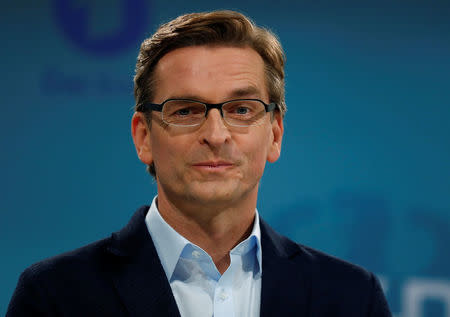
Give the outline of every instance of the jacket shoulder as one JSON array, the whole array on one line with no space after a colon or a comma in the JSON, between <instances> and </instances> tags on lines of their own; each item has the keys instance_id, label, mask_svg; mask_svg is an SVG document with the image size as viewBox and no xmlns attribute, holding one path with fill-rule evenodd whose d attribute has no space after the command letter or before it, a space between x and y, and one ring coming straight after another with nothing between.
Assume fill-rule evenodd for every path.
<instances>
[{"instance_id":1,"label":"jacket shoulder","mask_svg":"<svg viewBox=\"0 0 450 317\"><path fill-rule=\"evenodd\" d=\"M279 285L281 279L285 280L285 285L301 285L303 290L295 293L307 299L304 304L309 307L314 316L360 316L383 317L391 316L387 303L380 284L374 274L362 267L302 244L297 243L286 237L276 232L266 224L262 222L262 235L264 243L263 250L263 255L269 253L271 266L275 268L270 271L275 276L271 278L271 285ZM273 263L277 263L283 267L282 271L278 270ZM265 271L263 265L263 276ZM297 298L295 302L301 301Z\"/></svg>"},{"instance_id":2,"label":"jacket shoulder","mask_svg":"<svg viewBox=\"0 0 450 317\"><path fill-rule=\"evenodd\" d=\"M352 263L337 257L307 246L301 244L297 244L302 253L317 269L323 275L343 276L341 278L348 278L350 277L359 278L363 280L370 280L372 273L363 267L359 265Z\"/></svg>"},{"instance_id":3,"label":"jacket shoulder","mask_svg":"<svg viewBox=\"0 0 450 317\"><path fill-rule=\"evenodd\" d=\"M65 311L71 311L74 315L87 307L94 311L102 312L109 309L122 310L119 304L104 305L104 298L114 298L114 293L108 273L113 269L106 248L111 238L106 238L77 249L37 262L24 270L20 277L8 308L7 316L39 316L58 315Z\"/></svg>"},{"instance_id":4,"label":"jacket shoulder","mask_svg":"<svg viewBox=\"0 0 450 317\"><path fill-rule=\"evenodd\" d=\"M99 269L105 259L106 254L105 250L111 239L112 238L106 238L87 245L40 261L29 266L22 274L24 277L32 279L49 278L55 278L68 272L72 273L81 271L86 274L86 271Z\"/></svg>"},{"instance_id":5,"label":"jacket shoulder","mask_svg":"<svg viewBox=\"0 0 450 317\"><path fill-rule=\"evenodd\" d=\"M348 279L353 280L358 280L367 281L371 279L372 273L362 267L326 253L302 244L295 242L289 238L277 232L266 223L261 220L261 226L264 245L264 253L268 247L270 253L276 255L289 258L294 263L301 265L303 269L310 268L311 274L318 273L322 276L331 278L330 282Z\"/></svg>"},{"instance_id":6,"label":"jacket shoulder","mask_svg":"<svg viewBox=\"0 0 450 317\"><path fill-rule=\"evenodd\" d=\"M45 259L34 264L27 268L21 275L25 278L36 279L43 278L46 280L51 280L56 278L66 280L70 278L77 279L78 275L82 275L86 280L89 274L100 274L112 270L111 265L115 262L113 259L119 258L123 255L134 252L147 242L146 228L144 218L149 206L143 206L135 212L127 225L119 231L106 238L91 243L82 247Z\"/></svg>"}]
</instances>

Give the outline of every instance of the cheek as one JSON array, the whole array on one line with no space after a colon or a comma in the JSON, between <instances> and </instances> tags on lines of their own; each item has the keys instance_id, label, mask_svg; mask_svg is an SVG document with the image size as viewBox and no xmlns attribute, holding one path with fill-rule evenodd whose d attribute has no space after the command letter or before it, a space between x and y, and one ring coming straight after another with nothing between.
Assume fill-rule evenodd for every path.
<instances>
[{"instance_id":1,"label":"cheek","mask_svg":"<svg viewBox=\"0 0 450 317\"><path fill-rule=\"evenodd\" d=\"M170 170L170 166L174 165L172 152L174 151L172 146L170 145L169 140L156 136L152 140L152 145L153 157L156 168L159 172Z\"/></svg>"},{"instance_id":2,"label":"cheek","mask_svg":"<svg viewBox=\"0 0 450 317\"><path fill-rule=\"evenodd\" d=\"M263 140L259 140L259 142L252 142L252 144L248 144L245 148L246 156L248 161L247 162L249 166L250 171L248 171L254 175L252 176L262 176L265 166L267 159L267 143Z\"/></svg>"},{"instance_id":3,"label":"cheek","mask_svg":"<svg viewBox=\"0 0 450 317\"><path fill-rule=\"evenodd\" d=\"M165 172L165 174L175 176L176 173L182 173L190 156L189 153L190 148L188 147L192 144L192 140L183 140L179 139L175 140L168 138L163 138L165 139L160 139L153 143L154 145L154 158L156 167Z\"/></svg>"}]
</instances>

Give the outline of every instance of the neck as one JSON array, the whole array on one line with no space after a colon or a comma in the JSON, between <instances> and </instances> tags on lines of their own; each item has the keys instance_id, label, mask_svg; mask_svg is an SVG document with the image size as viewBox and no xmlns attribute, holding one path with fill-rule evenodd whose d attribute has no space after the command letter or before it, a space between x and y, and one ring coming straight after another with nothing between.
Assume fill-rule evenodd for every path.
<instances>
[{"instance_id":1,"label":"neck","mask_svg":"<svg viewBox=\"0 0 450 317\"><path fill-rule=\"evenodd\" d=\"M230 263L229 251L238 244L250 235L253 225L255 215L256 203L256 197L253 203L247 205L243 204L236 206L221 207L215 206L186 206L182 209L176 205L167 200L165 195L158 194L158 209L161 215L168 224L176 231L184 237L204 250L210 255L218 270L222 275L228 267Z\"/></svg>"}]
</instances>

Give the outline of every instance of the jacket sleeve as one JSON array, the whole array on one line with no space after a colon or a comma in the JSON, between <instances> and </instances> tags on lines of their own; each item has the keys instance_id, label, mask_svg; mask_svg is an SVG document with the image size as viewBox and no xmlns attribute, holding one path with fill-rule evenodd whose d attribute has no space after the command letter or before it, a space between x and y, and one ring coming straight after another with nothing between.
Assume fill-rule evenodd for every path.
<instances>
[{"instance_id":1,"label":"jacket sleeve","mask_svg":"<svg viewBox=\"0 0 450 317\"><path fill-rule=\"evenodd\" d=\"M371 299L369 303L370 307L369 308L369 312L368 317L392 317L388 304L383 291L380 284L378 280L372 272L371 274L371 284L372 288L371 293Z\"/></svg>"}]
</instances>

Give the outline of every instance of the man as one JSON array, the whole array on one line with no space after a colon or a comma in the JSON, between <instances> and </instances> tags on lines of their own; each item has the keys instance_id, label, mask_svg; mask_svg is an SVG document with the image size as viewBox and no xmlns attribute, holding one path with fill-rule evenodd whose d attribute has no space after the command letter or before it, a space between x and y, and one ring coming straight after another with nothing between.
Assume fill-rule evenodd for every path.
<instances>
[{"instance_id":1,"label":"man","mask_svg":"<svg viewBox=\"0 0 450 317\"><path fill-rule=\"evenodd\" d=\"M377 278L363 269L295 243L276 233L260 218L256 210L258 187L266 162L274 162L279 158L283 133L283 119L286 109L284 101L284 57L280 44L271 33L254 25L243 15L228 10L206 13L184 15L160 27L154 35L143 42L138 58L135 80L136 111L132 119L132 134L138 156L156 179L158 193L151 205L140 208L125 228L108 238L79 249L33 265L22 274L10 304L7 316L181 316L315 316L391 316Z\"/></svg>"}]
</instances>

